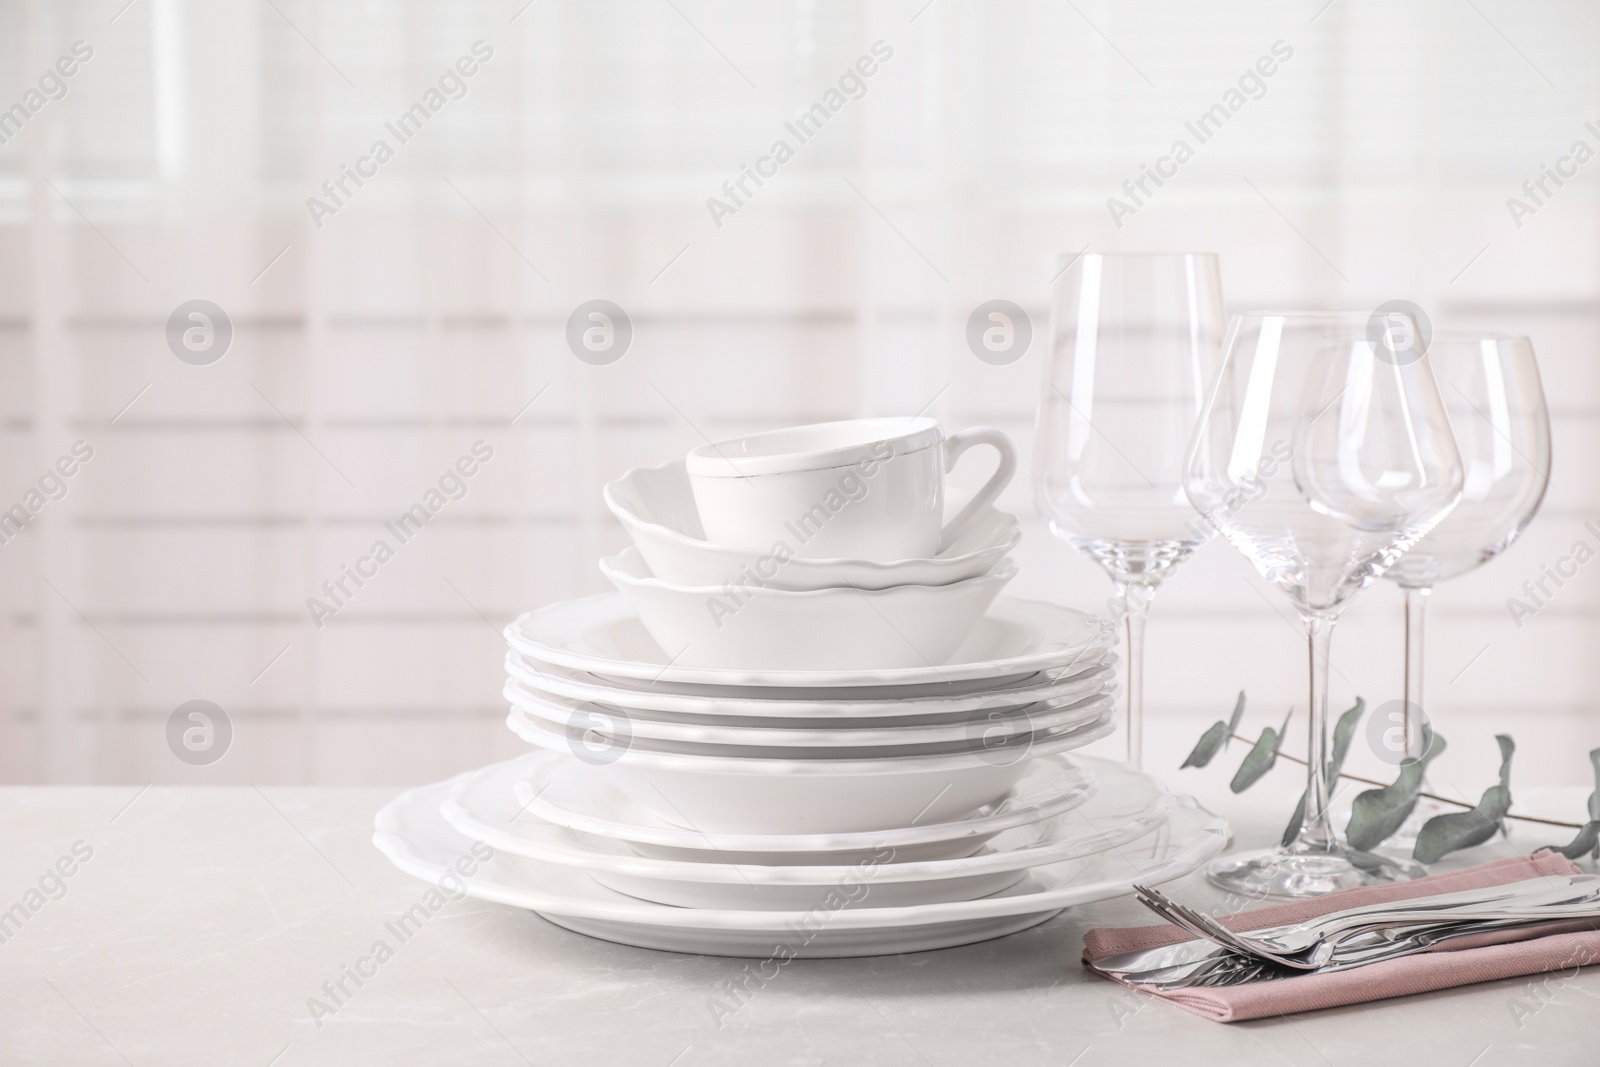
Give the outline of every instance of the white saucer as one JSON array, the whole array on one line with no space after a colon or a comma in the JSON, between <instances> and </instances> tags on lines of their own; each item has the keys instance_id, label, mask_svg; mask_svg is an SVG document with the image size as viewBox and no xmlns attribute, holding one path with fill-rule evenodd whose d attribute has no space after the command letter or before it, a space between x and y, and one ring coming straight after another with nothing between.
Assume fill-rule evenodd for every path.
<instances>
[{"instance_id":1,"label":"white saucer","mask_svg":"<svg viewBox=\"0 0 1600 1067\"><path fill-rule=\"evenodd\" d=\"M442 887L441 891L533 909L557 925L606 940L668 951L761 958L832 957L901 953L965 944L1021 930L1045 921L1064 907L1124 895L1134 883L1159 884L1192 872L1225 848L1227 825L1186 797L1175 798L1170 821L1146 838L1087 859L1035 869L1011 887L984 899L888 908L859 908L842 891L809 911L750 911L680 908L639 901L605 887L584 872L501 853L480 865L470 861L471 840L452 828L440 813L440 804L460 778L404 792L376 815L374 843L402 871Z\"/></svg>"},{"instance_id":2,"label":"white saucer","mask_svg":"<svg viewBox=\"0 0 1600 1067\"><path fill-rule=\"evenodd\" d=\"M513 787L528 772L526 758L492 765L457 781L441 806L441 813L460 833L516 855L587 870L602 884L642 899L681 907L801 911L816 906L837 887L864 887L859 907L889 907L972 899L1003 890L1018 881L1028 869L1082 858L1120 846L1148 834L1167 819L1170 799L1151 777L1108 766L1105 787L1091 800L1063 814L1004 831L969 856L908 862L892 846L881 845L866 859L847 865L736 863L709 853L694 861L641 856L622 842L575 832L526 815Z\"/></svg>"},{"instance_id":3,"label":"white saucer","mask_svg":"<svg viewBox=\"0 0 1600 1067\"><path fill-rule=\"evenodd\" d=\"M821 701L814 689L788 690L741 686L688 686L705 692L674 691L664 686L638 686L599 678L547 664L535 665L511 650L504 661L508 676L527 690L569 702L611 705L655 720L729 726L781 726L795 728L882 727L947 723L986 714L990 711L1048 701L1068 701L1103 691L1116 682L1118 658L1108 653L1091 664L1032 674L1021 680L954 694L942 690L938 695L885 697L885 689L867 689L868 698L848 699L832 691Z\"/></svg>"},{"instance_id":4,"label":"white saucer","mask_svg":"<svg viewBox=\"0 0 1600 1067\"><path fill-rule=\"evenodd\" d=\"M610 678L640 679L653 683L819 688L878 686L927 687L931 693L948 692L951 683L973 680L986 687L1016 680L1037 672L1097 663L1106 653L1115 631L1106 620L1058 605L1000 597L946 664L887 669L759 671L726 667L694 667L674 663L649 636L621 594L607 594L552 604L520 616L504 629L512 649L537 661Z\"/></svg>"}]
</instances>

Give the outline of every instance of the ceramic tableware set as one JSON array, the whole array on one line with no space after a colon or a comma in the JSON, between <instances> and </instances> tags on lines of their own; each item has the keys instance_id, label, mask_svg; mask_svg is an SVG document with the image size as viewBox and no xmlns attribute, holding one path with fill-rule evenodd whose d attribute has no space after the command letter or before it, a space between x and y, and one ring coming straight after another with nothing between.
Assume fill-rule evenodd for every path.
<instances>
[{"instance_id":1,"label":"ceramic tableware set","mask_svg":"<svg viewBox=\"0 0 1600 1067\"><path fill-rule=\"evenodd\" d=\"M599 564L618 592L546 605L506 627L508 726L531 747L526 755L403 794L378 815L375 842L404 871L464 894L533 909L555 924L613 941L668 950L757 957L873 955L962 944L1029 928L1070 905L1115 896L1191 872L1223 848L1227 828L1214 816L1134 769L1070 753L1115 729L1116 667L1109 622L1062 606L1000 596L1017 571L1008 554L1022 536L1016 519L993 506L1016 466L1007 436L987 427L946 435L931 417L856 420L792 428L704 446L664 466L631 470L605 488L605 498L633 545ZM985 487L959 506L946 498L945 474L976 445L995 449L1000 459Z\"/></svg>"}]
</instances>

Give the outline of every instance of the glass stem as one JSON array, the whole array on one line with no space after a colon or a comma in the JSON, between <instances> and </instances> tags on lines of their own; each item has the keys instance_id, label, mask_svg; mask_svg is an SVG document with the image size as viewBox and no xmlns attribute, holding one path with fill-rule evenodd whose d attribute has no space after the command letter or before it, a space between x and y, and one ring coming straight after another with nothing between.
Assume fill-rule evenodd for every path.
<instances>
[{"instance_id":1,"label":"glass stem","mask_svg":"<svg viewBox=\"0 0 1600 1067\"><path fill-rule=\"evenodd\" d=\"M1330 619L1312 617L1307 619L1310 683L1307 804L1303 827L1296 843L1297 852L1337 852L1342 846L1332 820L1331 804L1332 784L1328 777L1329 751L1327 726L1329 653L1334 622Z\"/></svg>"},{"instance_id":2,"label":"glass stem","mask_svg":"<svg viewBox=\"0 0 1600 1067\"><path fill-rule=\"evenodd\" d=\"M1143 739L1143 686L1145 625L1149 602L1153 595L1153 587L1141 584L1117 582L1116 593L1123 610L1126 637L1125 650L1127 673L1126 696L1126 763L1134 770L1142 769Z\"/></svg>"},{"instance_id":3,"label":"glass stem","mask_svg":"<svg viewBox=\"0 0 1600 1067\"><path fill-rule=\"evenodd\" d=\"M1421 714L1423 709L1424 624L1428 597L1431 593L1431 586L1408 587L1404 587L1405 624L1404 706L1404 723L1405 753L1410 754L1420 751Z\"/></svg>"}]
</instances>

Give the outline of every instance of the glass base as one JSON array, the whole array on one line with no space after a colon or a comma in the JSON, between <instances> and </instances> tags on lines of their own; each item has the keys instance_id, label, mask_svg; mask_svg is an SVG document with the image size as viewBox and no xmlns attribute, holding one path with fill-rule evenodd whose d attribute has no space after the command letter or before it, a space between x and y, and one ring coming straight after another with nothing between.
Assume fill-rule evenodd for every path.
<instances>
[{"instance_id":1,"label":"glass base","mask_svg":"<svg viewBox=\"0 0 1600 1067\"><path fill-rule=\"evenodd\" d=\"M1225 890L1250 899L1273 897L1297 899L1313 898L1345 889L1394 883L1425 876L1427 871L1415 862L1360 852L1303 852L1280 848L1224 857L1214 862L1207 870L1208 881Z\"/></svg>"}]
</instances>

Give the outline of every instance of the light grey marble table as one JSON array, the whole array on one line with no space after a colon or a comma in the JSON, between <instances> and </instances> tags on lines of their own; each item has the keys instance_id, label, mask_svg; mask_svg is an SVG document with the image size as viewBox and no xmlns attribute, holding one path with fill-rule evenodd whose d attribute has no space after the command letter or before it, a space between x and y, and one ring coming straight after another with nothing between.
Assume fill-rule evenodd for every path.
<instances>
[{"instance_id":1,"label":"light grey marble table","mask_svg":"<svg viewBox=\"0 0 1600 1067\"><path fill-rule=\"evenodd\" d=\"M742 961L637 950L568 933L525 911L469 900L449 904L402 944L385 925L419 900L426 887L394 870L369 843L372 816L393 791L347 789L151 788L15 788L0 790L0 907L12 909L0 932L0 1063L293 1066L312 1064L634 1064L656 1067L741 1063L946 1064L1425 1064L1429 1067L1600 1064L1600 967L1565 980L1515 980L1361 1007L1234 1025L1210 1023L1087 976L1077 961L1086 927L1148 921L1127 899L1076 909L1021 934L969 947L892 957L796 962L718 1027L709 1004ZM382 939L396 947L335 1011L320 1019L311 1003ZM1212 896L1197 877L1178 886L1187 898ZM1273 836L1264 826L1246 828L1245 839Z\"/></svg>"}]
</instances>

